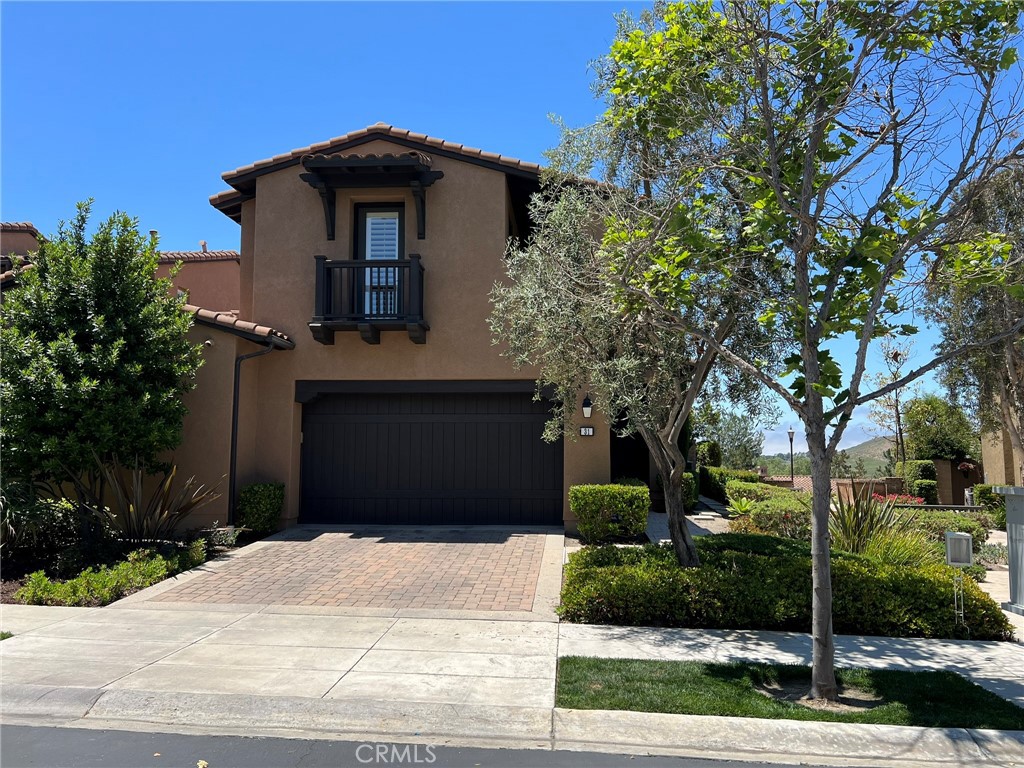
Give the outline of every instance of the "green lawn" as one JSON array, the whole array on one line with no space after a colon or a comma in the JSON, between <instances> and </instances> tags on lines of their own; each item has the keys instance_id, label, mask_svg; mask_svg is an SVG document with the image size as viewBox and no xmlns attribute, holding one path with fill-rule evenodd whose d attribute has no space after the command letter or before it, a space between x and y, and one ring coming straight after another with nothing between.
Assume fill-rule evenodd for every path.
<instances>
[{"instance_id":1,"label":"green lawn","mask_svg":"<svg viewBox=\"0 0 1024 768\"><path fill-rule=\"evenodd\" d=\"M0 641L5 640L13 636L13 634L9 632L3 631L4 632L0 632Z\"/></svg>"},{"instance_id":2,"label":"green lawn","mask_svg":"<svg viewBox=\"0 0 1024 768\"><path fill-rule=\"evenodd\" d=\"M839 712L809 708L798 703L771 698L758 691L759 686L791 686L810 689L810 670L806 667L747 663L715 664L687 662L565 657L558 664L557 707L576 709L628 710L650 712L940 727L982 728L1024 730L1024 710L949 671L922 672L855 670L837 670L840 686L859 689L882 699L876 706L855 711Z\"/></svg>"}]
</instances>

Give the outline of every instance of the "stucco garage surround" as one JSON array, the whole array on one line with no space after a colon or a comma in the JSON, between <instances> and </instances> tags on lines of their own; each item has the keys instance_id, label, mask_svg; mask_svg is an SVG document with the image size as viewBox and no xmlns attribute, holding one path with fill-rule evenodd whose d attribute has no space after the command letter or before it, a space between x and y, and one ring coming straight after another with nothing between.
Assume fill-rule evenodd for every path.
<instances>
[{"instance_id":1,"label":"stucco garage surround","mask_svg":"<svg viewBox=\"0 0 1024 768\"><path fill-rule=\"evenodd\" d=\"M380 382L363 386L339 383L303 405L301 478L302 492L299 523L420 525L558 525L562 520L563 474L563 442L548 443L541 438L550 405L535 401L528 382L489 383L488 391L469 391L484 383L454 382L423 393L415 383ZM317 386L314 382L299 382L299 392Z\"/></svg>"}]
</instances>

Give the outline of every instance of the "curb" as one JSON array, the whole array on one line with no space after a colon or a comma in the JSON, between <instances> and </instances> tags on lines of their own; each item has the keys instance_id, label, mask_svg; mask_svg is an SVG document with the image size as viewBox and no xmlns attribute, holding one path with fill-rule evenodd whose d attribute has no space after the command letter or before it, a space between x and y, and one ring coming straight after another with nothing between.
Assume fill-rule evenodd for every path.
<instances>
[{"instance_id":1,"label":"curb","mask_svg":"<svg viewBox=\"0 0 1024 768\"><path fill-rule=\"evenodd\" d=\"M908 727L594 710L325 699L227 694L186 694L23 685L3 686L3 721L76 727L339 740L380 740L464 746L479 746L680 756L776 763L812 762L821 765L921 768L1024 766L1024 731L1007 731Z\"/></svg>"}]
</instances>

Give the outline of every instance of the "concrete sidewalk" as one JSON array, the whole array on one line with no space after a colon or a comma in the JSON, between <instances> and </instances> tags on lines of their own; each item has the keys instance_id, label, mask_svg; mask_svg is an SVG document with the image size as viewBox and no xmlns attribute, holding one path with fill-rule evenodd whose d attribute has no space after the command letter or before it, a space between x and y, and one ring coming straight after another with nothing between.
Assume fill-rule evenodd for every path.
<instances>
[{"instance_id":1,"label":"concrete sidewalk","mask_svg":"<svg viewBox=\"0 0 1024 768\"><path fill-rule=\"evenodd\" d=\"M819 764L870 765L1024 765L1024 732L985 732L614 712L561 710L555 707L556 658L567 655L806 662L810 640L804 635L559 625L553 622L298 613L294 607L263 607L258 611L186 610L180 604L145 602L101 609L52 609L3 605L0 623L21 628L16 637L0 643L3 722L140 730L400 741L452 744L726 757L775 762L812 761ZM902 668L953 668L1021 703L1024 654L1019 645L838 637L839 663Z\"/></svg>"}]
</instances>

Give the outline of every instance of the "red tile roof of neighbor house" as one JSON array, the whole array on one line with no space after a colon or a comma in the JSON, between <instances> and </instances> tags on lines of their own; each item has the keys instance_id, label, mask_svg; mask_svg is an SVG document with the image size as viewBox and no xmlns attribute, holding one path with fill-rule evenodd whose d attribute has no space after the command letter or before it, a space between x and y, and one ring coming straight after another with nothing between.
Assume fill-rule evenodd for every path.
<instances>
[{"instance_id":1,"label":"red tile roof of neighbor house","mask_svg":"<svg viewBox=\"0 0 1024 768\"><path fill-rule=\"evenodd\" d=\"M31 222L0 222L0 232L27 232L38 237L39 233L38 231Z\"/></svg>"},{"instance_id":2,"label":"red tile roof of neighbor house","mask_svg":"<svg viewBox=\"0 0 1024 768\"><path fill-rule=\"evenodd\" d=\"M207 251L163 251L158 253L158 264L172 264L180 261L185 263L227 261L240 261L240 253L232 250L211 250Z\"/></svg>"},{"instance_id":3,"label":"red tile roof of neighbor house","mask_svg":"<svg viewBox=\"0 0 1024 768\"><path fill-rule=\"evenodd\" d=\"M294 348L294 341L285 334L271 327L242 320L237 317L236 311L217 311L206 309L186 303L182 306L185 311L192 313L198 323L211 327L217 328L253 341L267 341L280 348L289 349Z\"/></svg>"}]
</instances>

